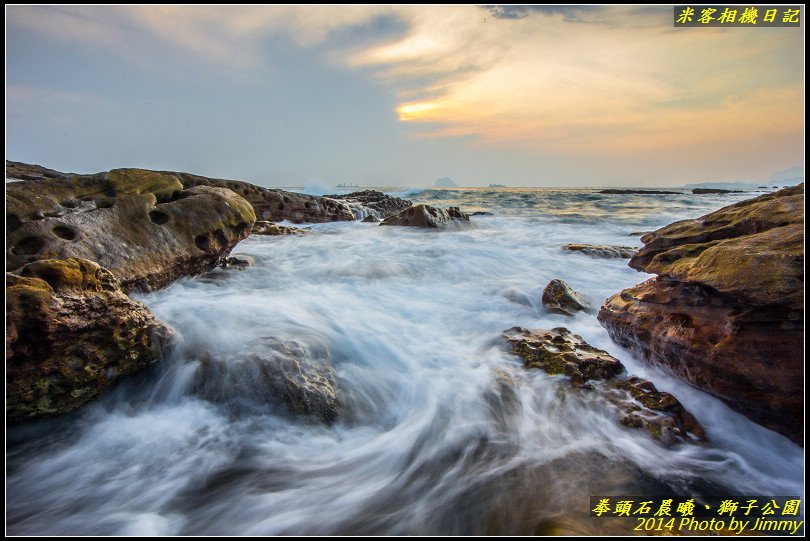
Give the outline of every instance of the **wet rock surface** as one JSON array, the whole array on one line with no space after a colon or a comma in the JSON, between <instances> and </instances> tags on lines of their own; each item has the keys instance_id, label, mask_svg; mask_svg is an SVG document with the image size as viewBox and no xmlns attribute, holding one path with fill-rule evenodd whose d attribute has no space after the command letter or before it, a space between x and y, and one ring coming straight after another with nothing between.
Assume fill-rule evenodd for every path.
<instances>
[{"instance_id":1,"label":"wet rock surface","mask_svg":"<svg viewBox=\"0 0 810 541\"><path fill-rule=\"evenodd\" d=\"M697 219L677 222L642 237L645 246L628 262L631 267L660 275L609 298L600 311L598 318L614 340L647 361L667 367L684 380L724 400L732 408L799 443L803 440L803 368L804 305L803 266L804 189L802 185L731 205Z\"/></svg>"},{"instance_id":2,"label":"wet rock surface","mask_svg":"<svg viewBox=\"0 0 810 541\"><path fill-rule=\"evenodd\" d=\"M453 224L464 224L470 222L469 216L457 207L450 207L447 209L441 209L424 204L420 204L408 208L395 215L385 219L379 224L382 226L405 226L439 228L443 228Z\"/></svg>"},{"instance_id":3,"label":"wet rock surface","mask_svg":"<svg viewBox=\"0 0 810 541\"><path fill-rule=\"evenodd\" d=\"M270 405L280 405L293 414L307 416L327 422L333 422L341 413L341 406L335 374L329 355L328 349L324 346L305 346L297 342L266 337L256 347L219 355L203 352L191 355L199 358L200 363L193 380L193 392L202 398L219 403L228 403L238 409L263 409Z\"/></svg>"},{"instance_id":4,"label":"wet rock surface","mask_svg":"<svg viewBox=\"0 0 810 541\"><path fill-rule=\"evenodd\" d=\"M525 367L542 369L549 374L567 376L572 386L584 392L597 393L603 400L616 408L618 422L630 428L643 428L655 439L666 445L682 442L694 442L706 439L704 431L693 415L686 410L678 400L668 393L659 391L650 381L634 376L627 376L624 365L605 351L592 347L580 337L563 328L531 330L515 327L505 332L504 337L513 347L512 352L522 359Z\"/></svg>"},{"instance_id":5,"label":"wet rock surface","mask_svg":"<svg viewBox=\"0 0 810 541\"><path fill-rule=\"evenodd\" d=\"M28 420L63 413L94 399L120 379L141 370L158 361L172 342L173 331L157 320L142 303L133 300L122 292L112 273L93 262L82 259L71 258L58 260L40 260L24 266L15 273L6 273L6 415L10 421Z\"/></svg>"},{"instance_id":6,"label":"wet rock surface","mask_svg":"<svg viewBox=\"0 0 810 541\"><path fill-rule=\"evenodd\" d=\"M346 194L337 194L324 196L347 204L349 207L369 210L374 213L370 215L379 219L383 219L398 213L406 209L412 205L412 202L398 197L390 196L382 192L374 190L365 190Z\"/></svg>"},{"instance_id":7,"label":"wet rock surface","mask_svg":"<svg viewBox=\"0 0 810 541\"><path fill-rule=\"evenodd\" d=\"M624 259L631 258L637 252L637 248L625 246L605 245L581 244L571 243L562 246L563 250L571 252L578 252L593 257L611 259Z\"/></svg>"},{"instance_id":8,"label":"wet rock surface","mask_svg":"<svg viewBox=\"0 0 810 541\"><path fill-rule=\"evenodd\" d=\"M554 279L549 282L542 294L541 300L545 308L551 312L569 316L573 316L577 312L584 311L590 308L590 304L562 280Z\"/></svg>"},{"instance_id":9,"label":"wet rock surface","mask_svg":"<svg viewBox=\"0 0 810 541\"><path fill-rule=\"evenodd\" d=\"M278 236L302 234L307 232L307 228L301 228L281 225L265 221L257 221L253 227L251 234L259 235Z\"/></svg>"}]
</instances>

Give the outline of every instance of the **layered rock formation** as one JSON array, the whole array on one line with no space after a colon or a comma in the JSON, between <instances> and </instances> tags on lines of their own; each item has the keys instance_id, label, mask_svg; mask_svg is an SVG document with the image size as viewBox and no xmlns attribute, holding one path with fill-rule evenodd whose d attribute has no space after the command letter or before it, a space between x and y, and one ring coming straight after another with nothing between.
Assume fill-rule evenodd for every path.
<instances>
[{"instance_id":1,"label":"layered rock formation","mask_svg":"<svg viewBox=\"0 0 810 541\"><path fill-rule=\"evenodd\" d=\"M550 375L566 375L574 387L596 393L603 400L616 408L619 422L629 427L646 429L654 438L665 444L680 442L690 442L705 439L704 430L693 416L671 394L658 391L650 381L634 376L628 376L622 363L604 351L591 346L565 328L532 331L516 327L507 331L504 337L513 347L513 353L521 357L526 367L542 369Z\"/></svg>"},{"instance_id":2,"label":"layered rock formation","mask_svg":"<svg viewBox=\"0 0 810 541\"><path fill-rule=\"evenodd\" d=\"M800 443L803 438L803 345L804 189L802 185L728 206L698 219L679 221L642 237L645 246L630 260L630 266L659 276L609 298L597 316L615 341L650 362L668 367L683 379L725 401L732 408Z\"/></svg>"},{"instance_id":3,"label":"layered rock formation","mask_svg":"<svg viewBox=\"0 0 810 541\"><path fill-rule=\"evenodd\" d=\"M12 421L26 420L65 412L98 397L103 391L123 377L143 369L158 360L171 341L172 330L154 318L142 303L133 300L122 292L112 274L89 260L71 258L62 260L40 260L24 266L16 272L6 274L6 378L7 418Z\"/></svg>"},{"instance_id":4,"label":"layered rock formation","mask_svg":"<svg viewBox=\"0 0 810 541\"><path fill-rule=\"evenodd\" d=\"M94 261L112 272L125 291L158 289L182 276L198 274L212 267L241 240L249 235L255 219L253 209L245 199L230 190L202 186L185 189L177 176L138 169L120 169L101 174L29 180L7 184L7 231L6 270L11 271L35 260L77 257Z\"/></svg>"},{"instance_id":5,"label":"layered rock formation","mask_svg":"<svg viewBox=\"0 0 810 541\"><path fill-rule=\"evenodd\" d=\"M437 208L424 204L420 204L411 207L385 219L379 224L382 226L407 226L437 228L442 228L452 224L462 224L470 222L469 216L457 207L450 207L446 210Z\"/></svg>"}]
</instances>

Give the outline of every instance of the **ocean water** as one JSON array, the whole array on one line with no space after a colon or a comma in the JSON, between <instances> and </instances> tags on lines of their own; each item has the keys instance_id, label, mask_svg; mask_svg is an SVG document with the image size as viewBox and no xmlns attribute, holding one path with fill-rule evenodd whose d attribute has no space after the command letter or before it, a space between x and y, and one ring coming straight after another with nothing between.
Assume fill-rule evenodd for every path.
<instances>
[{"instance_id":1,"label":"ocean water","mask_svg":"<svg viewBox=\"0 0 810 541\"><path fill-rule=\"evenodd\" d=\"M786 439L753 423L710 396L638 360L611 342L592 311L569 318L544 312L539 295L550 279L562 278L597 307L609 296L649 277L617 261L561 251L567 242L640 246L637 233L705 213L753 195L601 195L592 190L454 189L398 192L420 202L494 213L473 217L473 228L437 231L348 222L312 225L309 234L292 237L249 237L233 253L254 257L254 267L183 279L161 291L137 297L181 335L180 344L171 357L73 414L52 420L11 428L7 437L7 532L11 534L572 534L628 532L636 522L588 517L591 496L631 496L646 499L803 495L803 450ZM628 369L678 397L707 429L708 444L662 447L641 430L624 429L601 405L569 389L563 378L525 369L498 338L512 326L543 328L564 326L620 359ZM298 356L320 367L333 367L342 412L333 422L294 413L266 392L266 380L248 360L280 343L289 344Z\"/></svg>"}]
</instances>

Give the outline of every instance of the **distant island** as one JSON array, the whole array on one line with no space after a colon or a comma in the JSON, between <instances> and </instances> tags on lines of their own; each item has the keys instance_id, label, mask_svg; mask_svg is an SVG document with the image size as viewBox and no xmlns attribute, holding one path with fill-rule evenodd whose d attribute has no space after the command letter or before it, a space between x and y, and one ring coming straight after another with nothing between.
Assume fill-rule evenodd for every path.
<instances>
[{"instance_id":1,"label":"distant island","mask_svg":"<svg viewBox=\"0 0 810 541\"><path fill-rule=\"evenodd\" d=\"M444 188L451 187L459 187L450 177L444 177L438 178L435 182L434 187L440 187Z\"/></svg>"},{"instance_id":2,"label":"distant island","mask_svg":"<svg viewBox=\"0 0 810 541\"><path fill-rule=\"evenodd\" d=\"M489 187L492 188L501 188L506 187L506 185L500 184L489 184Z\"/></svg>"},{"instance_id":3,"label":"distant island","mask_svg":"<svg viewBox=\"0 0 810 541\"><path fill-rule=\"evenodd\" d=\"M336 188L359 188L360 186L356 184L339 184L334 187Z\"/></svg>"}]
</instances>

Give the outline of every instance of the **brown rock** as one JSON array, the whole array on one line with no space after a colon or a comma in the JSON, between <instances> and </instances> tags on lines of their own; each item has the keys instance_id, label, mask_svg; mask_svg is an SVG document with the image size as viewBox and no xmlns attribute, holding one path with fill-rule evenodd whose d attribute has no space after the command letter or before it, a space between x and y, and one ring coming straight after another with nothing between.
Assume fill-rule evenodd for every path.
<instances>
[{"instance_id":1,"label":"brown rock","mask_svg":"<svg viewBox=\"0 0 810 541\"><path fill-rule=\"evenodd\" d=\"M577 312L586 310L590 307L589 303L571 288L568 284L561 280L555 279L549 282L542 294L542 303L549 311L569 316L573 316Z\"/></svg>"},{"instance_id":2,"label":"brown rock","mask_svg":"<svg viewBox=\"0 0 810 541\"><path fill-rule=\"evenodd\" d=\"M198 274L212 267L249 233L256 216L248 202L230 190L203 186L184 189L177 177L145 170L121 169L102 174L59 178L46 178L7 184L7 238L6 267L9 272L35 260L77 257L95 261L113 273L125 291L136 289L147 290L163 287L181 276Z\"/></svg>"},{"instance_id":3,"label":"brown rock","mask_svg":"<svg viewBox=\"0 0 810 541\"><path fill-rule=\"evenodd\" d=\"M801 185L730 205L700 218L676 222L642 237L645 244L628 264L638 270L672 277L682 282L703 284L752 305L783 304L803 310L803 261L804 189Z\"/></svg>"},{"instance_id":4,"label":"brown rock","mask_svg":"<svg viewBox=\"0 0 810 541\"><path fill-rule=\"evenodd\" d=\"M395 226L408 226L438 228L442 228L452 224L460 224L469 223L469 216L457 207L451 207L445 210L423 204L419 204L411 207L385 219L379 224L382 226L397 225Z\"/></svg>"},{"instance_id":5,"label":"brown rock","mask_svg":"<svg viewBox=\"0 0 810 541\"><path fill-rule=\"evenodd\" d=\"M159 360L172 338L171 329L155 319L142 303L132 300L121 291L113 275L93 262L81 259L36 261L23 267L16 274L6 273L6 378L7 418L12 421L33 419L65 412L96 398L105 390L123 377L141 370Z\"/></svg>"},{"instance_id":6,"label":"brown rock","mask_svg":"<svg viewBox=\"0 0 810 541\"><path fill-rule=\"evenodd\" d=\"M564 251L579 252L593 257L610 259L617 258L630 258L636 253L637 249L632 247L608 245L576 244L567 244L563 246Z\"/></svg>"},{"instance_id":7,"label":"brown rock","mask_svg":"<svg viewBox=\"0 0 810 541\"><path fill-rule=\"evenodd\" d=\"M609 298L597 317L616 342L633 350L642 359L667 367L688 382L724 400L730 407L801 444L803 437L803 332L803 210L803 185L728 206L704 217L674 223L641 238L645 245L630 261L630 267L661 275Z\"/></svg>"},{"instance_id":8,"label":"brown rock","mask_svg":"<svg viewBox=\"0 0 810 541\"><path fill-rule=\"evenodd\" d=\"M627 376L623 364L606 352L590 346L579 336L564 328L532 331L516 327L506 332L505 338L513 347L513 353L521 357L526 368L539 368L552 375L562 374L569 377L572 386L595 393L602 399L617 408L619 422L628 427L646 429L653 437L666 445L678 442L691 442L705 439L705 433L695 418L671 394L658 391L650 381L634 376Z\"/></svg>"},{"instance_id":9,"label":"brown rock","mask_svg":"<svg viewBox=\"0 0 810 541\"><path fill-rule=\"evenodd\" d=\"M252 205L257 219L274 222L288 220L294 223L318 223L336 221L349 221L354 220L354 215L346 204L327 197L321 197L261 187L245 182L236 180L216 179L185 173L164 172L176 176L185 188L197 186L211 186L225 188L233 191L243 197Z\"/></svg>"}]
</instances>

